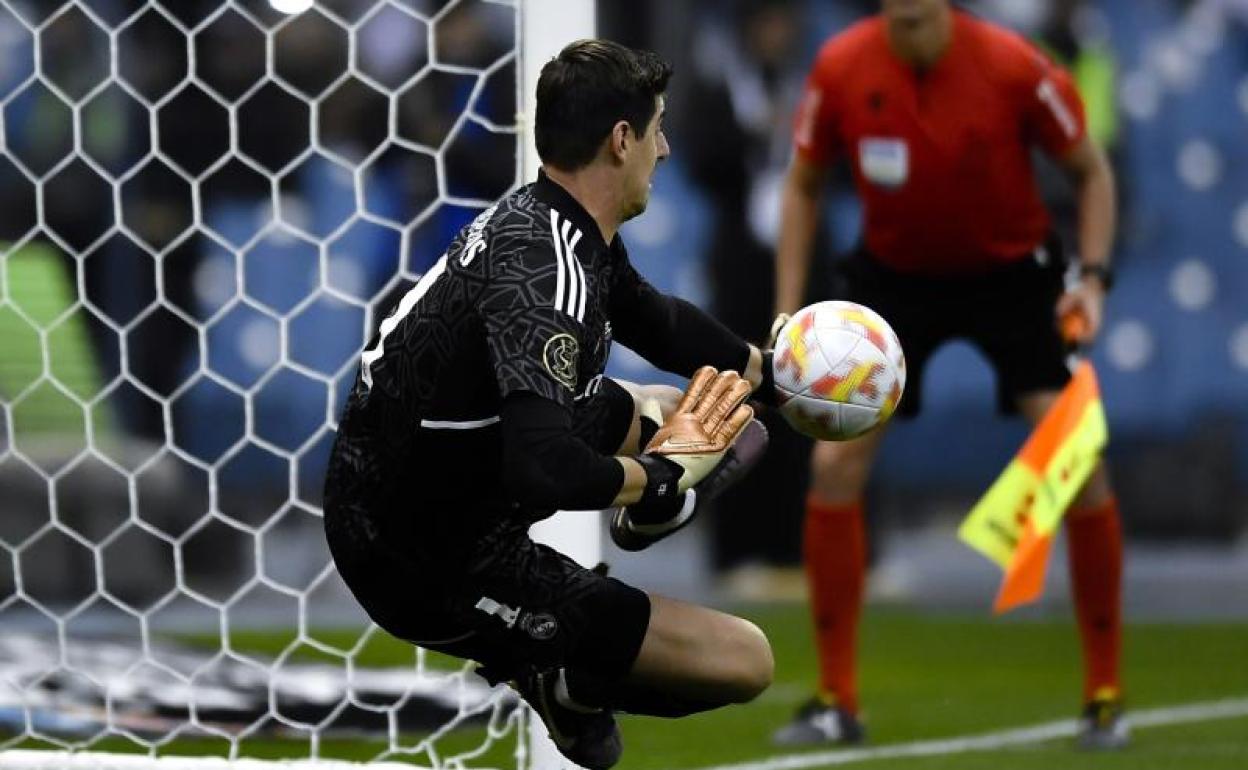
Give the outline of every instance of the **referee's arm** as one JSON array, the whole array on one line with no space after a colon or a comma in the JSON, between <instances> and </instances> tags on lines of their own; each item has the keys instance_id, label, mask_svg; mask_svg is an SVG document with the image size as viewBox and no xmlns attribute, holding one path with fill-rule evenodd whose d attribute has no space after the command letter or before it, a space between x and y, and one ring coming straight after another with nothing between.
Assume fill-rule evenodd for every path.
<instances>
[{"instance_id":1,"label":"referee's arm","mask_svg":"<svg viewBox=\"0 0 1248 770\"><path fill-rule=\"evenodd\" d=\"M1078 212L1078 232L1077 239L1082 279L1076 287L1061 296L1056 312L1060 318L1074 312L1081 315L1086 323L1080 341L1088 342L1095 337L1101 325L1111 250L1116 224L1116 197L1113 171L1105 154L1086 133L1059 161L1069 176L1075 188Z\"/></svg>"},{"instance_id":2,"label":"referee's arm","mask_svg":"<svg viewBox=\"0 0 1248 770\"><path fill-rule=\"evenodd\" d=\"M828 173L827 167L806 158L800 153L795 153L785 179L782 191L781 223L776 255L775 313L793 314L802 307L817 227L820 207Z\"/></svg>"}]
</instances>

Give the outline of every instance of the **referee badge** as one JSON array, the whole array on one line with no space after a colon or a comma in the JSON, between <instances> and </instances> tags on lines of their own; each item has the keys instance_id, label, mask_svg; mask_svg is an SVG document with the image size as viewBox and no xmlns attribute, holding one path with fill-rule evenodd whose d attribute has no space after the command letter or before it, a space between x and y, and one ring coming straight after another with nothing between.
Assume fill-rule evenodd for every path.
<instances>
[{"instance_id":1,"label":"referee badge","mask_svg":"<svg viewBox=\"0 0 1248 770\"><path fill-rule=\"evenodd\" d=\"M881 187L898 188L908 180L908 146L902 138L865 137L859 141L859 166L862 176L869 181Z\"/></svg>"},{"instance_id":2,"label":"referee badge","mask_svg":"<svg viewBox=\"0 0 1248 770\"><path fill-rule=\"evenodd\" d=\"M579 345L577 341L571 334L561 333L553 336L546 342L543 352L543 364L548 373L558 382L569 389L575 390L577 378L577 363L579 355Z\"/></svg>"}]
</instances>

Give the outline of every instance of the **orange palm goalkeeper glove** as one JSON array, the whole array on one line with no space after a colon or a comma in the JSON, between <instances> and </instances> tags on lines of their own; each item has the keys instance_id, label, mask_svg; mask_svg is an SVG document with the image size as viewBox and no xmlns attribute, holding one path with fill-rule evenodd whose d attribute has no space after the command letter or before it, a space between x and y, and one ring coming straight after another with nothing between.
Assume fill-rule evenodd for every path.
<instances>
[{"instance_id":1,"label":"orange palm goalkeeper glove","mask_svg":"<svg viewBox=\"0 0 1248 770\"><path fill-rule=\"evenodd\" d=\"M706 366L696 371L673 414L662 424L638 459L647 471L648 483L643 498L671 499L695 485L713 470L740 435L753 417L753 409L744 403L752 391L749 382L733 371L718 372L712 367Z\"/></svg>"}]
</instances>

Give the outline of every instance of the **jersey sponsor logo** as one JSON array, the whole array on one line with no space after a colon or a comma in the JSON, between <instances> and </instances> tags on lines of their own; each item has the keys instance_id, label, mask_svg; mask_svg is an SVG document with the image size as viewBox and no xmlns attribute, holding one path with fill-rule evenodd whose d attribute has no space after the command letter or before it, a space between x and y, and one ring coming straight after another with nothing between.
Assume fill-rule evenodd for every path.
<instances>
[{"instance_id":1,"label":"jersey sponsor logo","mask_svg":"<svg viewBox=\"0 0 1248 770\"><path fill-rule=\"evenodd\" d=\"M575 253L575 249L582 237L582 231L574 228L571 222L564 218L552 208L550 212L552 238L556 256L556 289L554 306L579 322L583 322L586 305L587 286L583 269Z\"/></svg>"},{"instance_id":2,"label":"jersey sponsor logo","mask_svg":"<svg viewBox=\"0 0 1248 770\"><path fill-rule=\"evenodd\" d=\"M577 365L579 354L579 345L577 341L572 335L565 333L553 335L546 343L543 350L543 364L549 374L558 382L570 390L574 390L577 379Z\"/></svg>"},{"instance_id":3,"label":"jersey sponsor logo","mask_svg":"<svg viewBox=\"0 0 1248 770\"><path fill-rule=\"evenodd\" d=\"M1036 90L1036 97L1047 106L1067 139L1073 139L1078 135L1079 129L1078 122L1073 113L1062 98L1061 94L1056 85L1051 79L1046 77L1041 81Z\"/></svg>"},{"instance_id":4,"label":"jersey sponsor logo","mask_svg":"<svg viewBox=\"0 0 1248 770\"><path fill-rule=\"evenodd\" d=\"M373 384L372 365L383 356L386 337L392 333L400 323L414 308L416 304L446 270L447 255L444 253L440 258L403 297L393 312L382 322L376 342L373 347L366 349L361 356L361 373L364 384L371 389Z\"/></svg>"},{"instance_id":5,"label":"jersey sponsor logo","mask_svg":"<svg viewBox=\"0 0 1248 770\"><path fill-rule=\"evenodd\" d=\"M908 146L903 139L887 137L865 137L859 141L859 169L864 178L879 186L892 189L899 187L907 181L909 169L909 157Z\"/></svg>"}]
</instances>

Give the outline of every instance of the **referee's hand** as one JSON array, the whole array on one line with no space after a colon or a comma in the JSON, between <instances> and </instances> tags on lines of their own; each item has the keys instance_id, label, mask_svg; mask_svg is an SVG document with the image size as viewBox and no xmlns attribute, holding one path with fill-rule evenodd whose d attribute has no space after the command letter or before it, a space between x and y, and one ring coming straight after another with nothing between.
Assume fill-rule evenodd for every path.
<instances>
[{"instance_id":1,"label":"referee's hand","mask_svg":"<svg viewBox=\"0 0 1248 770\"><path fill-rule=\"evenodd\" d=\"M1067 342L1078 345L1089 345L1099 333L1102 324L1105 292L1099 281L1094 278L1085 278L1069 287L1059 298L1055 310L1055 314L1060 331Z\"/></svg>"}]
</instances>

